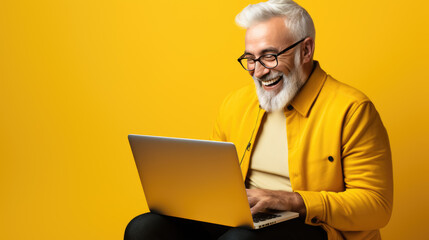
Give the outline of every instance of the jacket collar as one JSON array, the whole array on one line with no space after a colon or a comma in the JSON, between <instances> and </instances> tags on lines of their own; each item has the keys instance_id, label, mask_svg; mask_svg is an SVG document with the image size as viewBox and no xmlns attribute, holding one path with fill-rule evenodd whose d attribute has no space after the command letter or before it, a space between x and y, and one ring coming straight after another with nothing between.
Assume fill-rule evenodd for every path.
<instances>
[{"instance_id":1,"label":"jacket collar","mask_svg":"<svg viewBox=\"0 0 429 240\"><path fill-rule=\"evenodd\" d=\"M307 81L291 102L291 104L302 116L307 117L311 108L315 101L325 82L327 75L325 71L321 69L319 63L316 61L314 61L315 66Z\"/></svg>"}]
</instances>

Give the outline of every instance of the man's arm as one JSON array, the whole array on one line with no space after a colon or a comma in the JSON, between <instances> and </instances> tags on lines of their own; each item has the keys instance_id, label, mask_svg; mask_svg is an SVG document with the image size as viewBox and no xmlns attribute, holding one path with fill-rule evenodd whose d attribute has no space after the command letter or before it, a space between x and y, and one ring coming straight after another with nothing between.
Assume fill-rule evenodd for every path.
<instances>
[{"instance_id":1,"label":"man's arm","mask_svg":"<svg viewBox=\"0 0 429 240\"><path fill-rule=\"evenodd\" d=\"M371 102L364 102L357 107L345 120L342 139L342 161L345 191L341 192L321 191L322 192L298 190L294 193L264 190L247 192L250 197L249 201L255 212L265 208L271 208L281 210L299 211L301 216L305 216L307 224L318 224L323 222L339 230L346 231L357 231L378 229L386 225L390 218L393 201L393 184L391 154L387 134L378 114ZM303 205L306 210L302 209Z\"/></svg>"},{"instance_id":2,"label":"man's arm","mask_svg":"<svg viewBox=\"0 0 429 240\"><path fill-rule=\"evenodd\" d=\"M379 115L374 106L369 100L359 104L356 109L349 112L343 124L342 143L342 163L345 192L334 192L324 191L320 192L306 191L297 191L303 198L307 210L306 223L323 222L339 230L346 231L357 231L378 229L384 227L390 219L393 205L393 180L391 154L388 136Z\"/></svg>"}]
</instances>

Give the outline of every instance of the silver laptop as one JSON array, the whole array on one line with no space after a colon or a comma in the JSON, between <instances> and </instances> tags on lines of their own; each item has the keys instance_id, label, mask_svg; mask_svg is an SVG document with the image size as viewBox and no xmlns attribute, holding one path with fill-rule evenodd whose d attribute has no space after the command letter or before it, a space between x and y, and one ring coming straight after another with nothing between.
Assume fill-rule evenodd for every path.
<instances>
[{"instance_id":1,"label":"silver laptop","mask_svg":"<svg viewBox=\"0 0 429 240\"><path fill-rule=\"evenodd\" d=\"M232 143L151 136L135 135L129 135L128 137L147 202L150 211L165 215L235 227L247 227L257 229L298 217L298 213L292 212L264 213L256 214L255 218L262 218L254 221L251 213L235 147Z\"/></svg>"}]
</instances>

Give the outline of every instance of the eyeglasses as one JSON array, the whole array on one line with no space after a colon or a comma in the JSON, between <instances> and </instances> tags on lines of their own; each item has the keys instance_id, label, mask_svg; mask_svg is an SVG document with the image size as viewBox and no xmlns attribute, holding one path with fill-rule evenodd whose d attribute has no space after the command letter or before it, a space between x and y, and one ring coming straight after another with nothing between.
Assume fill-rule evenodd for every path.
<instances>
[{"instance_id":1,"label":"eyeglasses","mask_svg":"<svg viewBox=\"0 0 429 240\"><path fill-rule=\"evenodd\" d=\"M256 62L258 62L263 66L266 68L271 69L277 67L278 63L278 56L279 56L284 53L293 48L306 39L306 37L296 42L283 50L276 54L265 54L256 59L254 59L250 56L245 56L245 54L241 56L241 57L237 59L238 61L244 69L248 71L252 71L255 70Z\"/></svg>"}]
</instances>

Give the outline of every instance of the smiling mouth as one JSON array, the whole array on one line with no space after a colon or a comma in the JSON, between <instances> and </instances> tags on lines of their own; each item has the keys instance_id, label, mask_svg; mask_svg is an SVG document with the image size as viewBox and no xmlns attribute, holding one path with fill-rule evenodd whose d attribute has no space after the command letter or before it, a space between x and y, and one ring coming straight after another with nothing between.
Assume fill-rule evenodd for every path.
<instances>
[{"instance_id":1,"label":"smiling mouth","mask_svg":"<svg viewBox=\"0 0 429 240\"><path fill-rule=\"evenodd\" d=\"M268 87L273 86L280 82L280 81L282 77L280 76L279 76L275 78L270 80L265 81L261 81L261 82L263 86L267 86Z\"/></svg>"}]
</instances>

